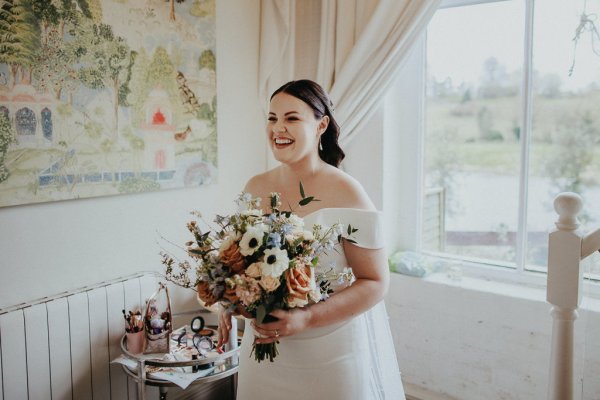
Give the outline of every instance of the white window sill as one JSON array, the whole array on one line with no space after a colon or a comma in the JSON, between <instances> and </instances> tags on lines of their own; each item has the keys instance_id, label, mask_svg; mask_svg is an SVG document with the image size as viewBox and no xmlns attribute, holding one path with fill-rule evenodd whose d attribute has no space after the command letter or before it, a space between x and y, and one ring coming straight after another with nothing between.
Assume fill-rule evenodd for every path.
<instances>
[{"instance_id":1,"label":"white window sill","mask_svg":"<svg viewBox=\"0 0 600 400\"><path fill-rule=\"evenodd\" d=\"M517 273L514 269L503 267L445 258L432 255L423 254L429 261L434 260L436 266L432 268L421 278L417 277L414 279L422 279L428 282L461 288L480 292L493 293L498 295L534 301L546 302L546 281L547 277L546 273L530 272ZM581 286L581 301L580 308L593 311L600 312L600 284L596 281L585 280ZM401 275L412 276L401 272L395 272Z\"/></svg>"}]
</instances>

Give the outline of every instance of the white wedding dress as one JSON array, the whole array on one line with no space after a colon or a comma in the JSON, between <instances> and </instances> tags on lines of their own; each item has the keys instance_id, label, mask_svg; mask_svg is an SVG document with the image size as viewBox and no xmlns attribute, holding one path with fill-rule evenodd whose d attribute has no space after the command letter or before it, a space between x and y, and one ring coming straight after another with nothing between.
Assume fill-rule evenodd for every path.
<instances>
[{"instance_id":1,"label":"white wedding dress","mask_svg":"<svg viewBox=\"0 0 600 400\"><path fill-rule=\"evenodd\" d=\"M400 400L405 398L387 315L383 300L371 309L347 321L303 332L294 336L281 338L278 347L279 353L272 363L267 360L258 363L251 353L255 333L250 324L246 322L239 360L237 400L307 400ZM352 237L360 247L374 249L383 248L382 214L374 211L344 208L324 208L304 217L306 228L318 224L330 226L335 223L349 224L359 230ZM337 246L337 251L331 251L319 257L319 267L327 270L332 267L339 273L348 266L342 246Z\"/></svg>"}]
</instances>

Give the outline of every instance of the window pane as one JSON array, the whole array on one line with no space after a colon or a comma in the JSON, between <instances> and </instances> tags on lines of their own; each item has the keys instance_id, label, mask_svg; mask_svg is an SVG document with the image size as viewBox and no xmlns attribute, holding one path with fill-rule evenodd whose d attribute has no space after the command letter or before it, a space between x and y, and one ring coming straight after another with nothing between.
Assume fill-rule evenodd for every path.
<instances>
[{"instance_id":1,"label":"window pane","mask_svg":"<svg viewBox=\"0 0 600 400\"><path fill-rule=\"evenodd\" d=\"M523 61L524 7L523 1L515 0L438 10L430 23L427 35L427 68L428 72L425 144L425 184L426 188L422 242L424 250L439 251L461 256L515 264L515 240L518 221L520 154L519 144L521 99L520 94Z\"/></svg>"},{"instance_id":2,"label":"window pane","mask_svg":"<svg viewBox=\"0 0 600 400\"><path fill-rule=\"evenodd\" d=\"M544 270L547 263L547 232L554 227L557 216L553 208L553 198L562 191L571 191L581 194L584 200L584 206L579 218L585 231L600 227L600 110L600 38L593 31L600 23L595 15L590 15L589 20L580 26L580 19L584 5L582 1L545 0L536 2L534 28L533 67L534 71L533 92L533 129L531 141L528 218L528 261L530 267L541 266ZM587 0L587 12L594 14L600 13L600 0ZM579 27L581 31L575 46L573 40ZM591 272L600 273L597 262Z\"/></svg>"}]
</instances>

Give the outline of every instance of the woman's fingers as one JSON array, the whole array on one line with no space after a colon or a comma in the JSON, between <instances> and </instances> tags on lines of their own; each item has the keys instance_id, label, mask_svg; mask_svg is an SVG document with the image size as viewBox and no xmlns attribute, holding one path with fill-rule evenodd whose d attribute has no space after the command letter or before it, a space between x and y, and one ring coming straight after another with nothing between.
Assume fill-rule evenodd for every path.
<instances>
[{"instance_id":1,"label":"woman's fingers","mask_svg":"<svg viewBox=\"0 0 600 400\"><path fill-rule=\"evenodd\" d=\"M257 324L255 320L251 323L254 329L261 339L258 343L266 343L278 340L283 335L281 322L279 321L266 324ZM263 339L268 341L262 341Z\"/></svg>"},{"instance_id":2,"label":"woman's fingers","mask_svg":"<svg viewBox=\"0 0 600 400\"><path fill-rule=\"evenodd\" d=\"M217 347L221 346L229 341L229 337L230 331L232 327L231 322L231 313L227 312L223 312L219 315L218 334L218 340Z\"/></svg>"}]
</instances>

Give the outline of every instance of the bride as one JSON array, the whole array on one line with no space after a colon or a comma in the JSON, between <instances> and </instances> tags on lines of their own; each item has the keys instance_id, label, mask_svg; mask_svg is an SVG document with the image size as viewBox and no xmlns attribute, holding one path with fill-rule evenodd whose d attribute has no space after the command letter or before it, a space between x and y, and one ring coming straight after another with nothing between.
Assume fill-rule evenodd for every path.
<instances>
[{"instance_id":1,"label":"bride","mask_svg":"<svg viewBox=\"0 0 600 400\"><path fill-rule=\"evenodd\" d=\"M297 204L302 199L298 189L301 181L306 193L320 200L294 210L309 226L313 224L331 225L338 222L359 228L353 237L354 243L344 240L338 249L320 257L318 268L342 273L349 266L355 277L354 282L341 279L331 288L336 292L328 299L308 307L273 311L271 315L278 319L274 322L259 324L254 320L247 321L240 351L237 400L282 399L290 400L319 399L361 400L405 398L383 300L389 285L389 275L383 243L382 217L358 182L337 167L345 156L338 144L339 127L333 117L331 101L320 85L308 80L288 82L272 94L267 127L267 135L272 151L280 166L250 179L243 191L266 200L271 192L280 192L282 204ZM278 342L279 354L273 362L257 362L250 356L255 335L258 343ZM221 314L219 326L220 343L228 342L232 316L225 312Z\"/></svg>"}]
</instances>

